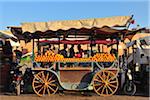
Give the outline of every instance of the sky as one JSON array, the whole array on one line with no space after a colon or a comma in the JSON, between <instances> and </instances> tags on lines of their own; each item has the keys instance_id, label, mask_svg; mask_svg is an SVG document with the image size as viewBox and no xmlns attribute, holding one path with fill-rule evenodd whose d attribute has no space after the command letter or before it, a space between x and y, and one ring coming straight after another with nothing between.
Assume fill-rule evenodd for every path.
<instances>
[{"instance_id":1,"label":"sky","mask_svg":"<svg viewBox=\"0 0 150 100\"><path fill-rule=\"evenodd\" d=\"M75 20L89 18L96 18L116 16L129 16L134 15L135 22L136 23L130 27L135 27L139 24L142 27L149 27L150 25L150 16L149 11L150 7L150 1L148 0L99 0L50 0L31 0L33 1L28 0L24 1L25 0L0 0L0 30L6 30L8 25L9 26L18 26L23 22L34 22L62 20Z\"/></svg>"}]
</instances>

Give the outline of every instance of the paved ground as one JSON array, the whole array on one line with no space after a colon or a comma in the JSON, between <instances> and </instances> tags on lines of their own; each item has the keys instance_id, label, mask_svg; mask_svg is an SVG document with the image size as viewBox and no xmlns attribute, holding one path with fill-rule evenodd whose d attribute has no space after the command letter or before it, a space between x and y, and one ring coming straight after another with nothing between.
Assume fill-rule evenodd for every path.
<instances>
[{"instance_id":1,"label":"paved ground","mask_svg":"<svg viewBox=\"0 0 150 100\"><path fill-rule=\"evenodd\" d=\"M119 95L115 95L107 97L103 97L93 94L91 96L87 95L83 95L78 93L66 93L63 95L57 94L50 96L39 97L35 94L21 94L20 96L16 96L11 94L6 93L8 94L4 93L6 94L1 94L0 96L0 100L148 100L150 99L149 97L139 96L133 96Z\"/></svg>"}]
</instances>

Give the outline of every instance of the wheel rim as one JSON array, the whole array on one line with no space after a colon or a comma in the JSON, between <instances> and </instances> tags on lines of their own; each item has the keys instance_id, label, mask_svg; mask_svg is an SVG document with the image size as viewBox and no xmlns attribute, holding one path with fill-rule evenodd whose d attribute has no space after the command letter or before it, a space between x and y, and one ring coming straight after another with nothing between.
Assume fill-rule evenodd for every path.
<instances>
[{"instance_id":1,"label":"wheel rim","mask_svg":"<svg viewBox=\"0 0 150 100\"><path fill-rule=\"evenodd\" d=\"M98 95L103 96L108 96L112 95L117 91L118 87L118 79L114 73L110 71L104 70L103 71L97 72L93 78L93 86L94 90Z\"/></svg>"},{"instance_id":2,"label":"wheel rim","mask_svg":"<svg viewBox=\"0 0 150 100\"><path fill-rule=\"evenodd\" d=\"M130 95L134 95L136 92L136 87L132 82L132 84L129 88L129 84L125 84L124 89L123 89L125 94Z\"/></svg>"},{"instance_id":3,"label":"wheel rim","mask_svg":"<svg viewBox=\"0 0 150 100\"><path fill-rule=\"evenodd\" d=\"M49 95L54 94L57 92L58 88L57 82L58 84L56 76L52 73L46 71L42 71L38 73L34 76L34 78L32 84L33 89L35 93L39 96Z\"/></svg>"}]
</instances>

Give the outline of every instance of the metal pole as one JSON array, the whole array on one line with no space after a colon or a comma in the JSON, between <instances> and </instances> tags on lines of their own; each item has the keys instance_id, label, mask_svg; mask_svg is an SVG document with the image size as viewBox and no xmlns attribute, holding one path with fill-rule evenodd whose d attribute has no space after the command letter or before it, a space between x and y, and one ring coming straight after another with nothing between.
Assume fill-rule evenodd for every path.
<instances>
[{"instance_id":1,"label":"metal pole","mask_svg":"<svg viewBox=\"0 0 150 100\"><path fill-rule=\"evenodd\" d=\"M33 38L33 42L32 51L32 59L34 62L34 40Z\"/></svg>"},{"instance_id":2,"label":"metal pole","mask_svg":"<svg viewBox=\"0 0 150 100\"><path fill-rule=\"evenodd\" d=\"M98 44L98 50L99 54L101 49L100 48L100 44Z\"/></svg>"},{"instance_id":3,"label":"metal pole","mask_svg":"<svg viewBox=\"0 0 150 100\"><path fill-rule=\"evenodd\" d=\"M59 44L58 47L59 45L58 51L60 51L60 37L58 38L59 40Z\"/></svg>"},{"instance_id":4,"label":"metal pole","mask_svg":"<svg viewBox=\"0 0 150 100\"><path fill-rule=\"evenodd\" d=\"M104 45L102 43L102 52L104 52Z\"/></svg>"},{"instance_id":5,"label":"metal pole","mask_svg":"<svg viewBox=\"0 0 150 100\"><path fill-rule=\"evenodd\" d=\"M39 38L37 42L38 51L38 55L39 55L41 50L40 49L39 42Z\"/></svg>"},{"instance_id":6,"label":"metal pole","mask_svg":"<svg viewBox=\"0 0 150 100\"><path fill-rule=\"evenodd\" d=\"M119 40L117 38L117 58L119 58Z\"/></svg>"},{"instance_id":7,"label":"metal pole","mask_svg":"<svg viewBox=\"0 0 150 100\"><path fill-rule=\"evenodd\" d=\"M87 43L87 51L90 51L89 50L89 45ZM89 55L90 57L89 52L87 52L89 58Z\"/></svg>"},{"instance_id":8,"label":"metal pole","mask_svg":"<svg viewBox=\"0 0 150 100\"><path fill-rule=\"evenodd\" d=\"M92 46L92 42L93 38L91 33L91 41L90 45L91 49L91 56L93 56Z\"/></svg>"}]
</instances>

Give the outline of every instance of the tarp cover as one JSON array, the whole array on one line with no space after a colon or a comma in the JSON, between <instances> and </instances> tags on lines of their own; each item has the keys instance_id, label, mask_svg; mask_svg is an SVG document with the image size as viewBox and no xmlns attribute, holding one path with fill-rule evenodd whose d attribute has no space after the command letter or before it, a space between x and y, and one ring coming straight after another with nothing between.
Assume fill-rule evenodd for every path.
<instances>
[{"instance_id":1,"label":"tarp cover","mask_svg":"<svg viewBox=\"0 0 150 100\"><path fill-rule=\"evenodd\" d=\"M16 38L10 31L6 30L0 30L0 38L4 38L7 39L12 38Z\"/></svg>"},{"instance_id":2,"label":"tarp cover","mask_svg":"<svg viewBox=\"0 0 150 100\"><path fill-rule=\"evenodd\" d=\"M46 32L44 31L50 30L54 31L61 30L67 30L73 28L78 29L83 28L87 28L89 29L95 27L100 28L104 26L112 27L115 26L126 26L127 22L131 19L131 16L115 16L115 17L99 18L90 19L74 20L57 21L45 22L36 22L22 23L22 28L23 32L28 32L33 33L37 31Z\"/></svg>"}]
</instances>

